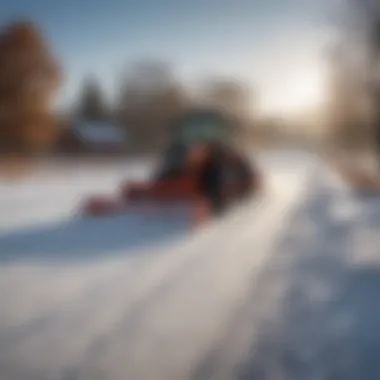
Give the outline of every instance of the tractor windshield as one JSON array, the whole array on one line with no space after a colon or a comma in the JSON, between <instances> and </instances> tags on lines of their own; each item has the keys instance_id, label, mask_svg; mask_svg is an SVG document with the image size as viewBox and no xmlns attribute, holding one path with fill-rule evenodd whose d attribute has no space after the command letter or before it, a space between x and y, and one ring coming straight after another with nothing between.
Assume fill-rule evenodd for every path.
<instances>
[{"instance_id":1,"label":"tractor windshield","mask_svg":"<svg viewBox=\"0 0 380 380\"><path fill-rule=\"evenodd\" d=\"M170 139L169 146L164 157L163 167L158 178L167 178L177 175L181 170L186 160L188 149L199 144L205 143L222 143L222 146L229 141L229 126L227 120L215 112L197 112L186 115L174 124L173 134Z\"/></svg>"},{"instance_id":2,"label":"tractor windshield","mask_svg":"<svg viewBox=\"0 0 380 380\"><path fill-rule=\"evenodd\" d=\"M226 122L222 118L217 115L211 114L196 114L186 118L180 123L177 137L177 140L187 145L205 141L212 142L225 142L228 138Z\"/></svg>"}]
</instances>

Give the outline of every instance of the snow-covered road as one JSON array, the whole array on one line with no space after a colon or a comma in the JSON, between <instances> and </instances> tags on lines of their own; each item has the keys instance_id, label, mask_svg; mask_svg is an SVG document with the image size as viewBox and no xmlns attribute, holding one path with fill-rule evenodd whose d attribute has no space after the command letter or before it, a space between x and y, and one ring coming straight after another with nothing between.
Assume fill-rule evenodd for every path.
<instances>
[{"instance_id":1,"label":"snow-covered road","mask_svg":"<svg viewBox=\"0 0 380 380\"><path fill-rule=\"evenodd\" d=\"M268 174L268 192L262 199L250 201L231 213L230 217L189 236L184 235L187 224L169 219L157 229L157 221L144 221L144 232L139 231L140 224L126 219L97 222L70 221L70 211L78 199L92 190L110 191L123 175L144 176L144 171L138 164L126 170L124 166L92 171L81 168L48 178L44 176L19 184L1 184L0 193L0 379L77 380L119 380L288 379L379 379L380 316L376 302L380 287L380 272L376 257L380 251L380 201L351 194L328 171L313 154L290 154L286 152L261 158L262 164Z\"/></svg>"}]
</instances>

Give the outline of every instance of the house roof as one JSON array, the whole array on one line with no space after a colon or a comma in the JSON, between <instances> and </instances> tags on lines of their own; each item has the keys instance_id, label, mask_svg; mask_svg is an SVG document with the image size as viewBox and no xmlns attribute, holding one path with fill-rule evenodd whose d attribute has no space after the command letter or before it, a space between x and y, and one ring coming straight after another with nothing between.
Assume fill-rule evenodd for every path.
<instances>
[{"instance_id":1,"label":"house roof","mask_svg":"<svg viewBox=\"0 0 380 380\"><path fill-rule=\"evenodd\" d=\"M93 122L79 120L74 122L71 128L72 132L76 135L83 141L90 144L95 145L122 145L127 141L127 137L124 129L119 125L114 124L105 122Z\"/></svg>"}]
</instances>

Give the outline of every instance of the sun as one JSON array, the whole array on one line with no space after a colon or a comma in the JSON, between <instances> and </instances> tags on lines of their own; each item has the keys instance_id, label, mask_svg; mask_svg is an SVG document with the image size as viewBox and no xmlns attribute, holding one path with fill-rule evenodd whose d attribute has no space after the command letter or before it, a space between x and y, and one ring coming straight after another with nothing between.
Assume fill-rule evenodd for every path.
<instances>
[{"instance_id":1,"label":"sun","mask_svg":"<svg viewBox=\"0 0 380 380\"><path fill-rule=\"evenodd\" d=\"M268 90L264 99L263 105L264 111L289 116L300 114L314 110L321 105L325 97L325 85L322 67L315 65L304 65L295 69L285 72L276 78L271 80Z\"/></svg>"}]
</instances>

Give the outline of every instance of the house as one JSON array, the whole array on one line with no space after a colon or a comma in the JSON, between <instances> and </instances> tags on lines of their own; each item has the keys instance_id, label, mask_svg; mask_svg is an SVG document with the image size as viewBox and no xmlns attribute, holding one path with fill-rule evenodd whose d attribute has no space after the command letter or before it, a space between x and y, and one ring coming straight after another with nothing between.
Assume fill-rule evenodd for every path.
<instances>
[{"instance_id":1,"label":"house","mask_svg":"<svg viewBox=\"0 0 380 380\"><path fill-rule=\"evenodd\" d=\"M106 122L100 122L77 120L68 125L63 131L59 139L57 146L57 151L60 153L75 154L91 154L95 155L108 154L121 154L127 152L129 148L129 140L123 126L117 124Z\"/></svg>"}]
</instances>

